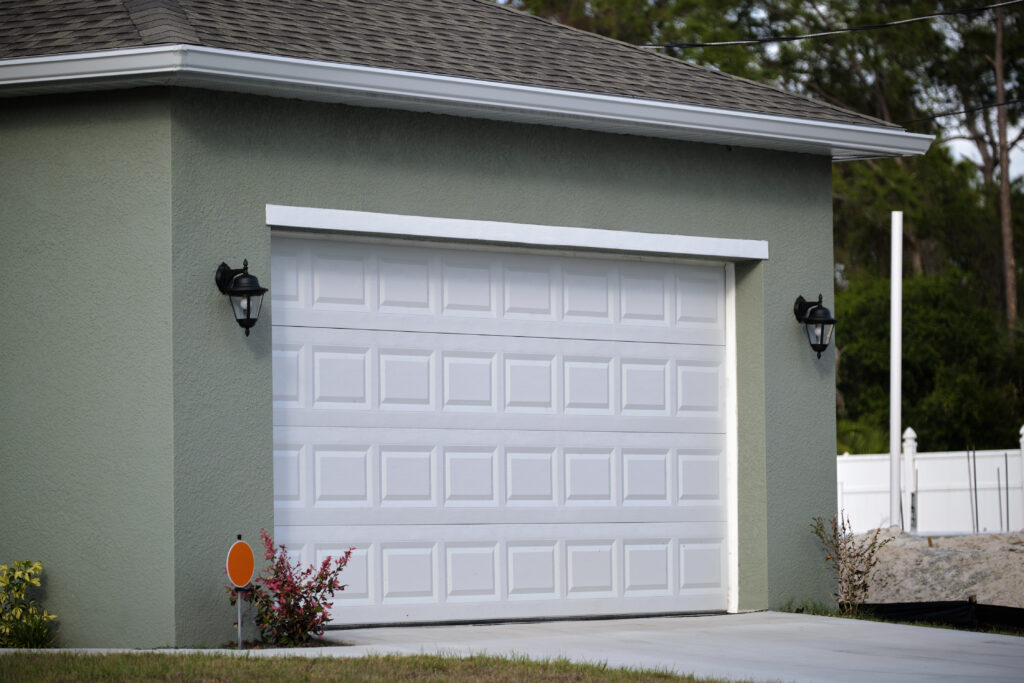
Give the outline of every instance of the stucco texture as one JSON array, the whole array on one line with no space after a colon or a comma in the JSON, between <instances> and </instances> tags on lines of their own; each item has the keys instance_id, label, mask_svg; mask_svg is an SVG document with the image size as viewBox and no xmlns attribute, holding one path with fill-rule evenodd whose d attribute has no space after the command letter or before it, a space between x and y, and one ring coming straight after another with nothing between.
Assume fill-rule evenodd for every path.
<instances>
[{"instance_id":1,"label":"stucco texture","mask_svg":"<svg viewBox=\"0 0 1024 683\"><path fill-rule=\"evenodd\" d=\"M63 645L198 645L230 641L235 613L224 596L223 555L237 532L255 545L260 527L273 528L270 307L247 339L212 282L219 261L238 267L244 257L265 286L270 286L270 230L265 223L265 204L768 240L770 260L736 265L739 408L740 608L760 609L793 599L826 598L830 588L809 524L811 516L831 514L835 507L833 352L816 359L791 313L796 295L832 297L830 161L820 157L186 89L142 89L106 95L27 100L5 111L0 142L4 295L0 413L0 503L5 517L22 523L0 525L0 562L24 556L47 562L47 600L62 617Z\"/></svg>"},{"instance_id":2,"label":"stucco texture","mask_svg":"<svg viewBox=\"0 0 1024 683\"><path fill-rule=\"evenodd\" d=\"M170 124L167 95L144 97L39 98L4 102L0 125L0 278L0 502L0 564L29 558L44 563L42 604L59 616L59 643L85 646L121 644L173 645L172 449L171 270Z\"/></svg>"}]
</instances>

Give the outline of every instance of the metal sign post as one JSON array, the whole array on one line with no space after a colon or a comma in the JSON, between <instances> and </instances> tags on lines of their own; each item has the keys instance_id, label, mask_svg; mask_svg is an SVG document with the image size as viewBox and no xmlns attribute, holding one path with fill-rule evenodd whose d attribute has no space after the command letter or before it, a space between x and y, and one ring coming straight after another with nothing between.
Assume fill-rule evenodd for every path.
<instances>
[{"instance_id":1,"label":"metal sign post","mask_svg":"<svg viewBox=\"0 0 1024 683\"><path fill-rule=\"evenodd\" d=\"M241 600L240 596L236 598L237 616L237 649L241 650L242 642L242 628L241 605Z\"/></svg>"},{"instance_id":2,"label":"metal sign post","mask_svg":"<svg viewBox=\"0 0 1024 683\"><path fill-rule=\"evenodd\" d=\"M255 564L255 558L251 547L245 542L241 540L242 536L238 533L236 542L229 549L226 560L226 568L229 579L236 590L238 649L242 648L242 640L241 593L250 586L254 574Z\"/></svg>"}]
</instances>

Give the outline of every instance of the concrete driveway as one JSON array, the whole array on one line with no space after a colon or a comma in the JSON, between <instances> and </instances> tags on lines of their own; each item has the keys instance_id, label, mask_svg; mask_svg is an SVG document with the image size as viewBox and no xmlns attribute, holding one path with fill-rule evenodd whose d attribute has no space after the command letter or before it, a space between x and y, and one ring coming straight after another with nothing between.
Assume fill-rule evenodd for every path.
<instances>
[{"instance_id":1,"label":"concrete driveway","mask_svg":"<svg viewBox=\"0 0 1024 683\"><path fill-rule=\"evenodd\" d=\"M358 656L369 653L485 653L499 655L517 654L535 658L564 657L581 662L606 662L609 666L656 667L683 673L738 679L797 681L957 681L974 680L1024 682L1024 638L786 613L761 612L748 614L462 626L397 627L328 631L327 638L348 643L349 647L306 649L302 655ZM282 652L264 650L263 656Z\"/></svg>"}]
</instances>

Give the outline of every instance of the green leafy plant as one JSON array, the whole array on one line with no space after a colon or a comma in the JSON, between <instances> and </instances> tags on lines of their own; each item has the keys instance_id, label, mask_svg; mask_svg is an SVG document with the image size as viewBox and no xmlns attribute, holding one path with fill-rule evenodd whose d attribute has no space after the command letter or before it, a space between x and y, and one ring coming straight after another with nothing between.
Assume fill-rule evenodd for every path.
<instances>
[{"instance_id":1,"label":"green leafy plant","mask_svg":"<svg viewBox=\"0 0 1024 683\"><path fill-rule=\"evenodd\" d=\"M346 587L340 583L339 575L350 559L353 548L349 548L340 558L326 557L318 567L313 565L303 568L292 564L284 544L276 547L264 528L261 532L261 541L264 547L264 559L269 562L246 591L227 586L231 604L235 605L238 598L255 605L256 615L254 620L263 640L276 645L295 646L309 642L315 636L321 636L329 619L333 603L327 600Z\"/></svg>"},{"instance_id":2,"label":"green leafy plant","mask_svg":"<svg viewBox=\"0 0 1024 683\"><path fill-rule=\"evenodd\" d=\"M834 597L843 615L854 617L865 600L868 592L868 575L878 561L877 552L893 539L880 539L881 528L866 536L858 539L853 533L848 518L844 513L837 513L829 520L819 517L812 518L811 530L820 541L826 554L826 566L834 575L837 582L837 590Z\"/></svg>"},{"instance_id":3,"label":"green leafy plant","mask_svg":"<svg viewBox=\"0 0 1024 683\"><path fill-rule=\"evenodd\" d=\"M32 588L41 586L40 576L43 570L42 563L26 560L7 565L0 565L0 647L17 648L41 648L50 646L54 640L52 625L57 616L49 613L39 605L37 601L29 597L29 593Z\"/></svg>"}]
</instances>

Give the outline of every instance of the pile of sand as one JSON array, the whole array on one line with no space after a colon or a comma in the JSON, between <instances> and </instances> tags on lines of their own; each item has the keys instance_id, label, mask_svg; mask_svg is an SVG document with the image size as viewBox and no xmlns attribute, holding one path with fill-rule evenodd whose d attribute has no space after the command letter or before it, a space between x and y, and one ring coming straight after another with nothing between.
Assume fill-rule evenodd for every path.
<instances>
[{"instance_id":1,"label":"pile of sand","mask_svg":"<svg viewBox=\"0 0 1024 683\"><path fill-rule=\"evenodd\" d=\"M979 603L1024 608L1024 532L954 536L915 536L893 529L879 536L893 539L878 552L878 563L869 576L869 591L866 603L880 603L965 600L974 595Z\"/></svg>"}]
</instances>

